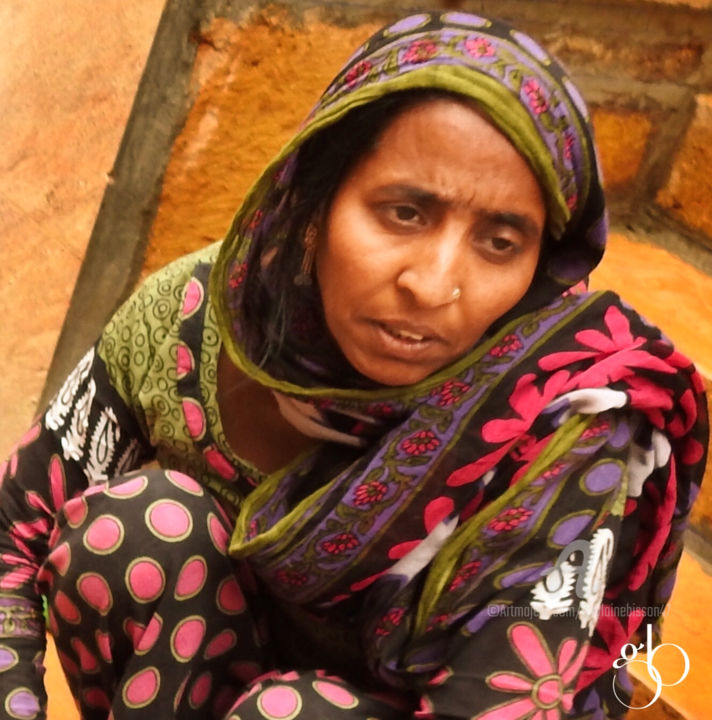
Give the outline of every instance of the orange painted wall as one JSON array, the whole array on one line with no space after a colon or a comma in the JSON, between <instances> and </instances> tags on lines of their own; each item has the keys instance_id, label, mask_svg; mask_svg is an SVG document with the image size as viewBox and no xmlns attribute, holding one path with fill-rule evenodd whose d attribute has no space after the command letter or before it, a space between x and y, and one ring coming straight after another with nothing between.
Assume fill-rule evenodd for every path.
<instances>
[{"instance_id":1,"label":"orange painted wall","mask_svg":"<svg viewBox=\"0 0 712 720\"><path fill-rule=\"evenodd\" d=\"M0 25L4 32L0 49L0 327L0 456L5 457L21 433L28 427L38 399L81 262L154 35L165 0L103 0L99 3L82 0L57 0L47 3L36 0L1 0Z\"/></svg>"}]
</instances>

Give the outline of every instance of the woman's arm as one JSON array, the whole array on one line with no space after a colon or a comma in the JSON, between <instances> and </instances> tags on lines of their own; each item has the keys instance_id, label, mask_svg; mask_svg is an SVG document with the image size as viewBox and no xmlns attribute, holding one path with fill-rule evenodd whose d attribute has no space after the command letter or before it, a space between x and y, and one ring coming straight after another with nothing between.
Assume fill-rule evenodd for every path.
<instances>
[{"instance_id":1,"label":"woman's arm","mask_svg":"<svg viewBox=\"0 0 712 720\"><path fill-rule=\"evenodd\" d=\"M93 347L82 359L44 413L33 425L0 469L0 608L0 717L18 717L17 707L44 707L42 656L45 642L42 602L36 582L38 572L47 555L55 515L64 502L87 488L138 466L150 456L151 452L135 416L110 381L104 361Z\"/></svg>"},{"instance_id":2,"label":"woman's arm","mask_svg":"<svg viewBox=\"0 0 712 720\"><path fill-rule=\"evenodd\" d=\"M11 717L15 705L42 708L46 702L42 685L44 640L44 618L37 574L46 558L56 513L65 501L84 491L88 486L108 480L136 468L156 455L152 442L151 420L142 404L141 387L158 350L179 316L185 286L196 261L188 256L151 277L113 316L97 344L83 357L41 417L32 426L4 464L0 465L0 692L0 718Z\"/></svg>"},{"instance_id":3,"label":"woman's arm","mask_svg":"<svg viewBox=\"0 0 712 720\"><path fill-rule=\"evenodd\" d=\"M539 447L522 470L521 492L516 483L508 489L507 502L481 521L462 552L474 558L449 581L449 588L463 593L451 608L469 608L449 627L447 659L423 691L418 718L491 720L523 716L577 717L600 711L613 718L627 713L627 682L613 689L615 660L636 630L644 635L644 622L658 623L667 598L660 594L650 568L675 565L678 555L670 544L671 525L674 521L675 473L664 437L639 416L608 412L596 418L569 451L540 464L534 477L527 472L546 451ZM504 550L496 561L489 563L492 546ZM543 506L536 500L551 492L551 501ZM507 541L522 531L526 534L512 544ZM525 529L531 518L536 518L536 526Z\"/></svg>"}]
</instances>

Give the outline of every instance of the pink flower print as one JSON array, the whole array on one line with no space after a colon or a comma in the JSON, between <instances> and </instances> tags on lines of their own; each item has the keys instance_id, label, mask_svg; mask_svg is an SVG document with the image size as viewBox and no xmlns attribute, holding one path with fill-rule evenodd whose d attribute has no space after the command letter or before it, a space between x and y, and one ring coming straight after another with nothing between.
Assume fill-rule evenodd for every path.
<instances>
[{"instance_id":1,"label":"pink flower print","mask_svg":"<svg viewBox=\"0 0 712 720\"><path fill-rule=\"evenodd\" d=\"M664 489L657 487L651 483L647 492L649 505L655 508L654 520L642 517L644 524L636 539L633 555L635 563L627 578L627 587L634 591L639 589L650 576L659 561L669 537L672 523L676 508L677 492L676 473L672 472L666 477L666 485Z\"/></svg>"},{"instance_id":2,"label":"pink flower print","mask_svg":"<svg viewBox=\"0 0 712 720\"><path fill-rule=\"evenodd\" d=\"M454 591L465 585L467 581L478 574L481 567L481 561L477 560L467 563L458 569L449 586L449 591Z\"/></svg>"},{"instance_id":3,"label":"pink flower print","mask_svg":"<svg viewBox=\"0 0 712 720\"><path fill-rule=\"evenodd\" d=\"M438 397L438 405L441 407L448 407L457 404L466 392L470 390L471 386L464 382L456 380L448 380L440 388L436 388L431 392L431 396Z\"/></svg>"},{"instance_id":4,"label":"pink flower print","mask_svg":"<svg viewBox=\"0 0 712 720\"><path fill-rule=\"evenodd\" d=\"M561 394L562 390L567 384L570 376L568 372L562 371L553 374L546 382L541 392L534 383L536 376L532 373L528 373L519 378L509 401L511 407L519 417L512 417L510 412L507 417L494 419L485 423L482 429L482 437L486 442L501 445L497 449L482 456L477 460L453 471L446 481L446 486L455 487L475 481L500 461L503 456L507 454L523 433L527 432L534 421L551 400Z\"/></svg>"},{"instance_id":5,"label":"pink flower print","mask_svg":"<svg viewBox=\"0 0 712 720\"><path fill-rule=\"evenodd\" d=\"M578 195L574 194L566 198L566 203L569 210L574 211L578 204Z\"/></svg>"},{"instance_id":6,"label":"pink flower print","mask_svg":"<svg viewBox=\"0 0 712 720\"><path fill-rule=\"evenodd\" d=\"M345 80L347 85L351 88L355 87L362 78L370 71L373 66L372 63L367 60L361 60L346 73Z\"/></svg>"},{"instance_id":7,"label":"pink flower print","mask_svg":"<svg viewBox=\"0 0 712 720\"><path fill-rule=\"evenodd\" d=\"M370 505L381 501L387 492L388 488L384 483L375 480L360 484L356 489L354 493L354 504L358 506L366 505Z\"/></svg>"},{"instance_id":8,"label":"pink flower print","mask_svg":"<svg viewBox=\"0 0 712 720\"><path fill-rule=\"evenodd\" d=\"M420 430L402 441L400 448L410 455L421 455L434 450L440 445L440 442L431 430Z\"/></svg>"},{"instance_id":9,"label":"pink flower print","mask_svg":"<svg viewBox=\"0 0 712 720\"><path fill-rule=\"evenodd\" d=\"M521 349L522 343L516 335L511 334L504 337L499 345L492 348L489 352L489 354L495 357L500 357L514 351Z\"/></svg>"},{"instance_id":10,"label":"pink flower print","mask_svg":"<svg viewBox=\"0 0 712 720\"><path fill-rule=\"evenodd\" d=\"M427 630L431 630L435 628L444 626L450 618L450 614L444 613L435 616L430 619L427 626Z\"/></svg>"},{"instance_id":11,"label":"pink flower print","mask_svg":"<svg viewBox=\"0 0 712 720\"><path fill-rule=\"evenodd\" d=\"M264 216L264 212L262 208L258 208L254 213L249 223L248 227L251 231L257 228L261 222Z\"/></svg>"},{"instance_id":12,"label":"pink flower print","mask_svg":"<svg viewBox=\"0 0 712 720\"><path fill-rule=\"evenodd\" d=\"M608 431L610 426L607 421L601 421L584 430L581 434L581 439L589 439L599 437L604 434Z\"/></svg>"},{"instance_id":13,"label":"pink flower print","mask_svg":"<svg viewBox=\"0 0 712 720\"><path fill-rule=\"evenodd\" d=\"M403 56L403 62L408 63L415 64L424 62L429 60L437 54L437 45L432 41L425 39L422 39L413 41Z\"/></svg>"},{"instance_id":14,"label":"pink flower print","mask_svg":"<svg viewBox=\"0 0 712 720\"><path fill-rule=\"evenodd\" d=\"M405 614L405 608L396 608L390 610L386 615L381 618L375 630L375 634L381 636L386 636L390 634L394 628L400 624Z\"/></svg>"},{"instance_id":15,"label":"pink flower print","mask_svg":"<svg viewBox=\"0 0 712 720\"><path fill-rule=\"evenodd\" d=\"M237 265L234 265L230 273L228 281L228 286L233 289L237 289L241 286L245 279L247 271L247 263L244 262Z\"/></svg>"},{"instance_id":16,"label":"pink flower print","mask_svg":"<svg viewBox=\"0 0 712 720\"><path fill-rule=\"evenodd\" d=\"M524 83L522 87L528 98L530 107L538 116L549 109L549 105L538 82L534 79L530 79Z\"/></svg>"},{"instance_id":17,"label":"pink flower print","mask_svg":"<svg viewBox=\"0 0 712 720\"><path fill-rule=\"evenodd\" d=\"M495 52L494 46L492 44L488 39L480 36L475 36L467 39L464 44L466 51L473 57L477 58L494 56Z\"/></svg>"},{"instance_id":18,"label":"pink flower print","mask_svg":"<svg viewBox=\"0 0 712 720\"><path fill-rule=\"evenodd\" d=\"M394 407L388 403L382 402L374 403L369 405L366 411L368 415L376 417L387 417L391 416L394 412Z\"/></svg>"},{"instance_id":19,"label":"pink flower print","mask_svg":"<svg viewBox=\"0 0 712 720\"><path fill-rule=\"evenodd\" d=\"M30 444L39 437L41 429L41 423L38 422L29 429L21 439L18 444L12 448L9 459L0 465L0 486L5 477L14 477L16 474L20 450L24 447Z\"/></svg>"},{"instance_id":20,"label":"pink flower print","mask_svg":"<svg viewBox=\"0 0 712 720\"><path fill-rule=\"evenodd\" d=\"M340 533L327 540L323 541L321 544L322 549L333 555L340 555L359 546L360 542L352 533L344 532L345 533Z\"/></svg>"},{"instance_id":21,"label":"pink flower print","mask_svg":"<svg viewBox=\"0 0 712 720\"><path fill-rule=\"evenodd\" d=\"M527 433L522 436L512 450L511 456L518 460L527 459L532 456L532 452L536 447L539 444L536 438L532 435ZM548 436L544 440L546 444L549 440Z\"/></svg>"},{"instance_id":22,"label":"pink flower print","mask_svg":"<svg viewBox=\"0 0 712 720\"><path fill-rule=\"evenodd\" d=\"M645 611L640 608L633 609L627 617L624 625L618 613L614 612L615 608L603 602L596 629L605 644L606 649L593 646L589 647L585 660L585 665L578 681L581 687L586 687L604 673L610 671L614 660L620 656L621 649L629 640L639 627L645 618Z\"/></svg>"},{"instance_id":23,"label":"pink flower print","mask_svg":"<svg viewBox=\"0 0 712 720\"><path fill-rule=\"evenodd\" d=\"M508 508L500 513L488 523L488 527L496 532L502 532L514 529L526 521L534 512L526 508L518 507L520 508Z\"/></svg>"},{"instance_id":24,"label":"pink flower print","mask_svg":"<svg viewBox=\"0 0 712 720\"><path fill-rule=\"evenodd\" d=\"M584 360L591 359L597 361L591 367L575 376L567 390L582 387L602 387L624 379L630 384L636 381L634 368L640 368L674 375L676 369L663 360L640 348L646 343L645 337L633 337L628 320L618 307L612 306L605 311L604 322L609 334L593 329L582 330L575 334L576 341L588 350L568 351L550 354L539 361L539 366L544 370L553 370ZM657 406L669 407L670 399L665 390L650 384L648 391L640 400L645 400L643 407L650 408Z\"/></svg>"},{"instance_id":25,"label":"pink flower print","mask_svg":"<svg viewBox=\"0 0 712 720\"><path fill-rule=\"evenodd\" d=\"M511 699L476 716L473 720L504 720L518 717L522 720L557 720L567 715L572 708L574 691L573 685L585 657L589 644L584 642L580 648L575 638L566 638L560 645L555 659L539 630L529 623L518 623L509 628L509 642L517 656L530 673L530 678L519 672L499 672L488 676L487 683L493 689L515 696Z\"/></svg>"},{"instance_id":26,"label":"pink flower print","mask_svg":"<svg viewBox=\"0 0 712 720\"><path fill-rule=\"evenodd\" d=\"M556 462L556 463L549 468L549 469L542 473L542 478L549 479L557 477L565 468L565 464L560 462Z\"/></svg>"},{"instance_id":27,"label":"pink flower print","mask_svg":"<svg viewBox=\"0 0 712 720\"><path fill-rule=\"evenodd\" d=\"M573 156L573 149L575 142L574 136L567 132L564 136L564 155L565 159L571 161Z\"/></svg>"},{"instance_id":28,"label":"pink flower print","mask_svg":"<svg viewBox=\"0 0 712 720\"><path fill-rule=\"evenodd\" d=\"M535 385L535 374L528 373L519 378L512 394L509 399L509 405L520 417L510 417L490 420L483 426L482 435L487 442L498 443L519 439L523 433L528 431L532 423L549 403L562 392L569 378L569 374L565 372L557 372L547 380L542 391Z\"/></svg>"}]
</instances>

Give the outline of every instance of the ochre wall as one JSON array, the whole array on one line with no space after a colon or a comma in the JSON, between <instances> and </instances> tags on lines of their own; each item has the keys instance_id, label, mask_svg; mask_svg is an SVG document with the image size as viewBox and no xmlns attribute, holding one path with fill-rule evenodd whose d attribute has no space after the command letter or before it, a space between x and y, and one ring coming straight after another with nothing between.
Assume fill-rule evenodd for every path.
<instances>
[{"instance_id":1,"label":"ochre wall","mask_svg":"<svg viewBox=\"0 0 712 720\"><path fill-rule=\"evenodd\" d=\"M150 239L144 270L150 272L188 251L221 238L246 192L270 159L291 136L336 71L362 41L378 28L378 24L362 24L354 28L346 28L315 21L298 28L293 25L285 12L274 10L256 16L251 22L239 25L225 19L216 19L202 35L193 76L198 93L182 132L174 146Z\"/></svg>"},{"instance_id":2,"label":"ochre wall","mask_svg":"<svg viewBox=\"0 0 712 720\"><path fill-rule=\"evenodd\" d=\"M88 240L165 0L103 0L99 3L82 0L52 0L51 4L34 0L1 0L0 23L4 35L0 48L0 355L0 457L4 457L32 419Z\"/></svg>"}]
</instances>

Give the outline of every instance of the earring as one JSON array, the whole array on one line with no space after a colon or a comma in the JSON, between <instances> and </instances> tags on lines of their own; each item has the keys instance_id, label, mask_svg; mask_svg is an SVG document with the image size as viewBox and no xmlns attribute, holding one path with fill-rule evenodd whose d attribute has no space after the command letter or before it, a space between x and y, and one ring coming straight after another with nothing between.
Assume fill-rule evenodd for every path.
<instances>
[{"instance_id":1,"label":"earring","mask_svg":"<svg viewBox=\"0 0 712 720\"><path fill-rule=\"evenodd\" d=\"M310 286L312 283L312 272L316 248L316 242L318 231L316 225L312 222L308 223L303 239L304 253L299 273L295 276L294 281L295 285L300 286Z\"/></svg>"},{"instance_id":2,"label":"earring","mask_svg":"<svg viewBox=\"0 0 712 720\"><path fill-rule=\"evenodd\" d=\"M452 293L452 302L456 302L461 296L461 291L460 287L455 287Z\"/></svg>"}]
</instances>

